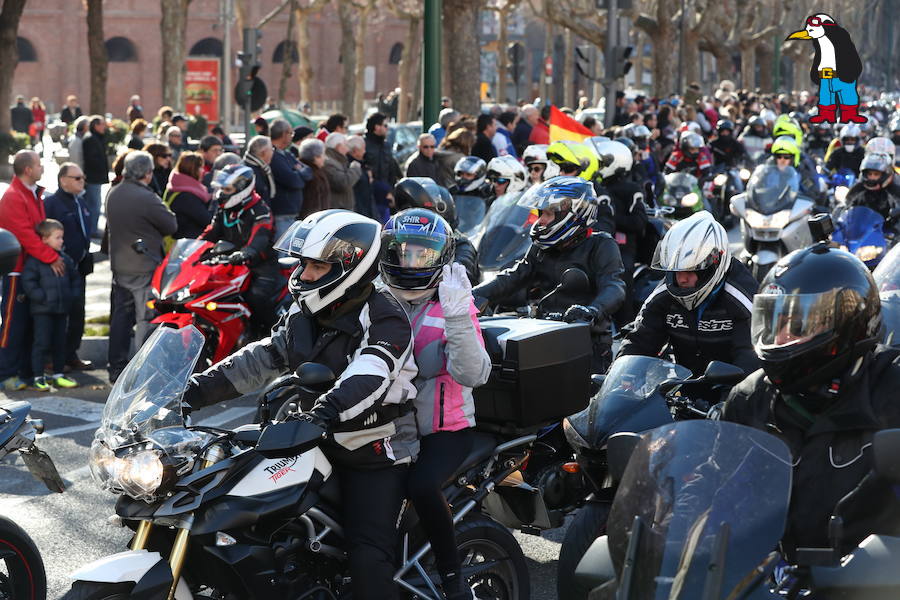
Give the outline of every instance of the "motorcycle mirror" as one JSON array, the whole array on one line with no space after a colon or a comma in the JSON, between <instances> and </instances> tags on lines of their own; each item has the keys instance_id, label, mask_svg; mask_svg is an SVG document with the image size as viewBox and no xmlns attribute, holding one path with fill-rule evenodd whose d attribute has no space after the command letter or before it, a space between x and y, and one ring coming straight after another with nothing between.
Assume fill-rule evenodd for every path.
<instances>
[{"instance_id":1,"label":"motorcycle mirror","mask_svg":"<svg viewBox=\"0 0 900 600\"><path fill-rule=\"evenodd\" d=\"M607 462L610 475L613 481L617 482L621 481L630 458L635 448L640 441L640 435L632 432L619 432L609 437L607 444Z\"/></svg>"},{"instance_id":2,"label":"motorcycle mirror","mask_svg":"<svg viewBox=\"0 0 900 600\"><path fill-rule=\"evenodd\" d=\"M216 242L211 251L211 254L216 255L229 254L236 250L237 247L232 243L225 240L220 240Z\"/></svg>"},{"instance_id":3,"label":"motorcycle mirror","mask_svg":"<svg viewBox=\"0 0 900 600\"><path fill-rule=\"evenodd\" d=\"M808 226L814 243L828 240L830 235L834 232L834 225L830 215L827 213L820 213L808 218Z\"/></svg>"},{"instance_id":4,"label":"motorcycle mirror","mask_svg":"<svg viewBox=\"0 0 900 600\"><path fill-rule=\"evenodd\" d=\"M895 484L900 483L900 461L896 461L900 451L900 429L885 429L875 433L873 437L872 443L874 462L874 469L878 476Z\"/></svg>"},{"instance_id":5,"label":"motorcycle mirror","mask_svg":"<svg viewBox=\"0 0 900 600\"><path fill-rule=\"evenodd\" d=\"M577 293L584 293L590 290L590 281L587 275L582 269L572 267L568 269L562 274L561 281L558 287L559 290L570 294Z\"/></svg>"},{"instance_id":6,"label":"motorcycle mirror","mask_svg":"<svg viewBox=\"0 0 900 600\"><path fill-rule=\"evenodd\" d=\"M685 383L692 380L686 380L671 378L672 379L667 379L660 383L658 387L658 392L663 395L665 395L670 391L676 387Z\"/></svg>"},{"instance_id":7,"label":"motorcycle mirror","mask_svg":"<svg viewBox=\"0 0 900 600\"><path fill-rule=\"evenodd\" d=\"M734 365L719 361L711 361L708 365L703 374L703 378L706 382L724 384L737 384L745 378L746 374L744 370Z\"/></svg>"},{"instance_id":8,"label":"motorcycle mirror","mask_svg":"<svg viewBox=\"0 0 900 600\"><path fill-rule=\"evenodd\" d=\"M331 384L336 378L332 370L328 367L320 363L309 362L305 362L298 367L295 372L296 377L300 385L309 387L320 386L324 384Z\"/></svg>"},{"instance_id":9,"label":"motorcycle mirror","mask_svg":"<svg viewBox=\"0 0 900 600\"><path fill-rule=\"evenodd\" d=\"M306 420L292 420L270 425L263 430L255 450L267 458L279 458L294 457L315 447L324 436L326 432L320 427Z\"/></svg>"},{"instance_id":10,"label":"motorcycle mirror","mask_svg":"<svg viewBox=\"0 0 900 600\"><path fill-rule=\"evenodd\" d=\"M139 254L147 254L148 250L145 243L143 239L139 238L133 242L131 246L133 250Z\"/></svg>"}]
</instances>

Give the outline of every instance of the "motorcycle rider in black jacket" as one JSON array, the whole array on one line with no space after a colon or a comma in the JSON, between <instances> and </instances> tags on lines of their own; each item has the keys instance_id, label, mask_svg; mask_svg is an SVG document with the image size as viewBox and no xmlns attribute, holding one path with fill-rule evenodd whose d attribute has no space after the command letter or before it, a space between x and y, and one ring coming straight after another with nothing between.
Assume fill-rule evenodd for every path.
<instances>
[{"instance_id":1,"label":"motorcycle rider in black jacket","mask_svg":"<svg viewBox=\"0 0 900 600\"><path fill-rule=\"evenodd\" d=\"M857 257L822 242L783 257L764 280L754 303L751 337L763 367L733 388L719 418L761 429L782 439L789 447L794 460L793 483L787 528L781 545L791 561L797 547L829 548L829 520L839 500L854 489L872 469L871 440L877 430L900 427L900 406L895 397L900 385L900 350L877 345L881 327L881 309L878 289L868 269ZM841 552L846 553L871 533L900 535L900 502L890 483L875 479L866 483L841 512L844 523Z\"/></svg>"},{"instance_id":2,"label":"motorcycle rider in black jacket","mask_svg":"<svg viewBox=\"0 0 900 600\"><path fill-rule=\"evenodd\" d=\"M696 377L703 372L710 361L718 360L735 364L749 373L755 371L759 364L750 340L750 321L753 296L757 288L757 283L745 266L735 258L729 256L727 233L708 211L701 211L675 224L660 242L655 253L653 268L665 272L665 278L644 303L632 329L623 341L617 356L630 355L657 356L669 344L676 362L690 369Z\"/></svg>"},{"instance_id":3,"label":"motorcycle rider in black jacket","mask_svg":"<svg viewBox=\"0 0 900 600\"><path fill-rule=\"evenodd\" d=\"M377 273L381 227L376 221L346 210L325 210L294 223L275 248L301 259L288 284L296 304L265 339L250 344L192 379L184 394L184 402L194 409L254 392L280 375L296 370L302 363L311 361L327 365L338 378L329 391L316 398L300 400L303 412L296 416L321 426L328 434L320 446L332 463L340 484L342 523L347 544L353 599L376 600L400 598L393 578L398 540L397 526L406 492L407 471L418 452L419 443L412 401L417 394L413 381L417 371L413 356L411 327L405 312L388 291L377 292L372 282Z\"/></svg>"},{"instance_id":4,"label":"motorcycle rider in black jacket","mask_svg":"<svg viewBox=\"0 0 900 600\"><path fill-rule=\"evenodd\" d=\"M610 315L618 309L625 296L621 259L614 240L605 232L593 233L598 207L592 184L578 177L560 176L534 186L518 201L540 211L541 215L531 228L532 245L527 254L512 267L499 273L493 281L479 285L473 291L478 307L488 302L518 305L543 298L558 286L563 273L570 268L579 268L589 277L589 289L575 295L556 294L540 308L548 312L561 312L566 322L586 322L591 324L594 351L592 363L592 373L602 373L608 367L611 355Z\"/></svg>"},{"instance_id":5,"label":"motorcycle rider in black jacket","mask_svg":"<svg viewBox=\"0 0 900 600\"><path fill-rule=\"evenodd\" d=\"M858 125L854 123L850 123L841 128L840 137L841 146L833 150L826 162L826 168L832 172L836 172L842 169L847 169L854 174L859 172L861 163L864 157L864 150L861 140L861 131Z\"/></svg>"},{"instance_id":6,"label":"motorcycle rider in black jacket","mask_svg":"<svg viewBox=\"0 0 900 600\"><path fill-rule=\"evenodd\" d=\"M747 156L746 150L743 144L736 139L733 134L734 130L734 124L731 120L725 119L720 119L716 126L717 137L709 143L715 166L723 165L728 168L736 167L739 160Z\"/></svg>"},{"instance_id":7,"label":"motorcycle rider in black jacket","mask_svg":"<svg viewBox=\"0 0 900 600\"><path fill-rule=\"evenodd\" d=\"M878 153L866 154L861 164L860 171L860 180L853 185L848 192L845 202L848 207L863 206L878 212L888 223L893 224L892 211L900 207L900 185L895 181L893 163L889 156Z\"/></svg>"}]
</instances>

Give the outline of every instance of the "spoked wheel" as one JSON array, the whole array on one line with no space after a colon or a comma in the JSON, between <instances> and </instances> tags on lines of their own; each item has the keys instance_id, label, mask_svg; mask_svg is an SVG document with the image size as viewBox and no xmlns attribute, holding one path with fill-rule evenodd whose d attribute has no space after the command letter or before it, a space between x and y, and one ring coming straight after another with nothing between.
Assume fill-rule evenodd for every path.
<instances>
[{"instance_id":1,"label":"spoked wheel","mask_svg":"<svg viewBox=\"0 0 900 600\"><path fill-rule=\"evenodd\" d=\"M0 600L44 600L46 596L46 579L43 562L34 543L22 529L10 521L0 518Z\"/></svg>"},{"instance_id":2,"label":"spoked wheel","mask_svg":"<svg viewBox=\"0 0 900 600\"><path fill-rule=\"evenodd\" d=\"M466 578L478 600L528 600L530 596L530 582L528 570L523 553L515 538L505 527L494 521L482 517L462 522L457 528L457 543L464 573L473 573Z\"/></svg>"}]
</instances>

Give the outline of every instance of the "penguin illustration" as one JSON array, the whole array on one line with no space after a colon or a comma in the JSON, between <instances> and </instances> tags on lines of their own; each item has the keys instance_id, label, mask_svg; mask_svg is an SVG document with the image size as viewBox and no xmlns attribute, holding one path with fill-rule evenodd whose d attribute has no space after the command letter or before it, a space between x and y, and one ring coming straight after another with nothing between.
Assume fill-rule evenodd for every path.
<instances>
[{"instance_id":1,"label":"penguin illustration","mask_svg":"<svg viewBox=\"0 0 900 600\"><path fill-rule=\"evenodd\" d=\"M862 71L862 63L848 32L837 24L831 16L823 13L818 13L807 18L805 28L789 35L786 40L798 39L813 40L815 52L810 74L812 81L819 85L818 114L808 120L813 123L827 122L832 123L837 122L837 105L840 104L840 120L846 122L865 123L868 119L858 114L859 99L856 88L858 78Z\"/></svg>"}]
</instances>

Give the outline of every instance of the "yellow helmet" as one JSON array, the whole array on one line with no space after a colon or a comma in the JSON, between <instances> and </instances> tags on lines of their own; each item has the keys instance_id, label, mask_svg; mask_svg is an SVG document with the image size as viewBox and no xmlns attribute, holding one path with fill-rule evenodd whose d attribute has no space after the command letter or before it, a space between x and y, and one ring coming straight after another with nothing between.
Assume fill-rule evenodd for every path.
<instances>
[{"instance_id":1,"label":"yellow helmet","mask_svg":"<svg viewBox=\"0 0 900 600\"><path fill-rule=\"evenodd\" d=\"M789 154L793 156L793 166L796 167L799 165L801 152L793 137L786 134L775 139L771 147L770 151L772 155L781 154Z\"/></svg>"},{"instance_id":2,"label":"yellow helmet","mask_svg":"<svg viewBox=\"0 0 900 600\"><path fill-rule=\"evenodd\" d=\"M775 121L775 125L772 129L772 137L779 137L783 135L788 135L792 137L796 143L798 148L803 145L803 131L794 119L787 115L780 115Z\"/></svg>"},{"instance_id":3,"label":"yellow helmet","mask_svg":"<svg viewBox=\"0 0 900 600\"><path fill-rule=\"evenodd\" d=\"M568 140L563 140L552 143L547 147L546 154L548 159L563 168L574 168L578 170L578 176L591 182L598 171L599 163L596 154L586 144Z\"/></svg>"}]
</instances>

